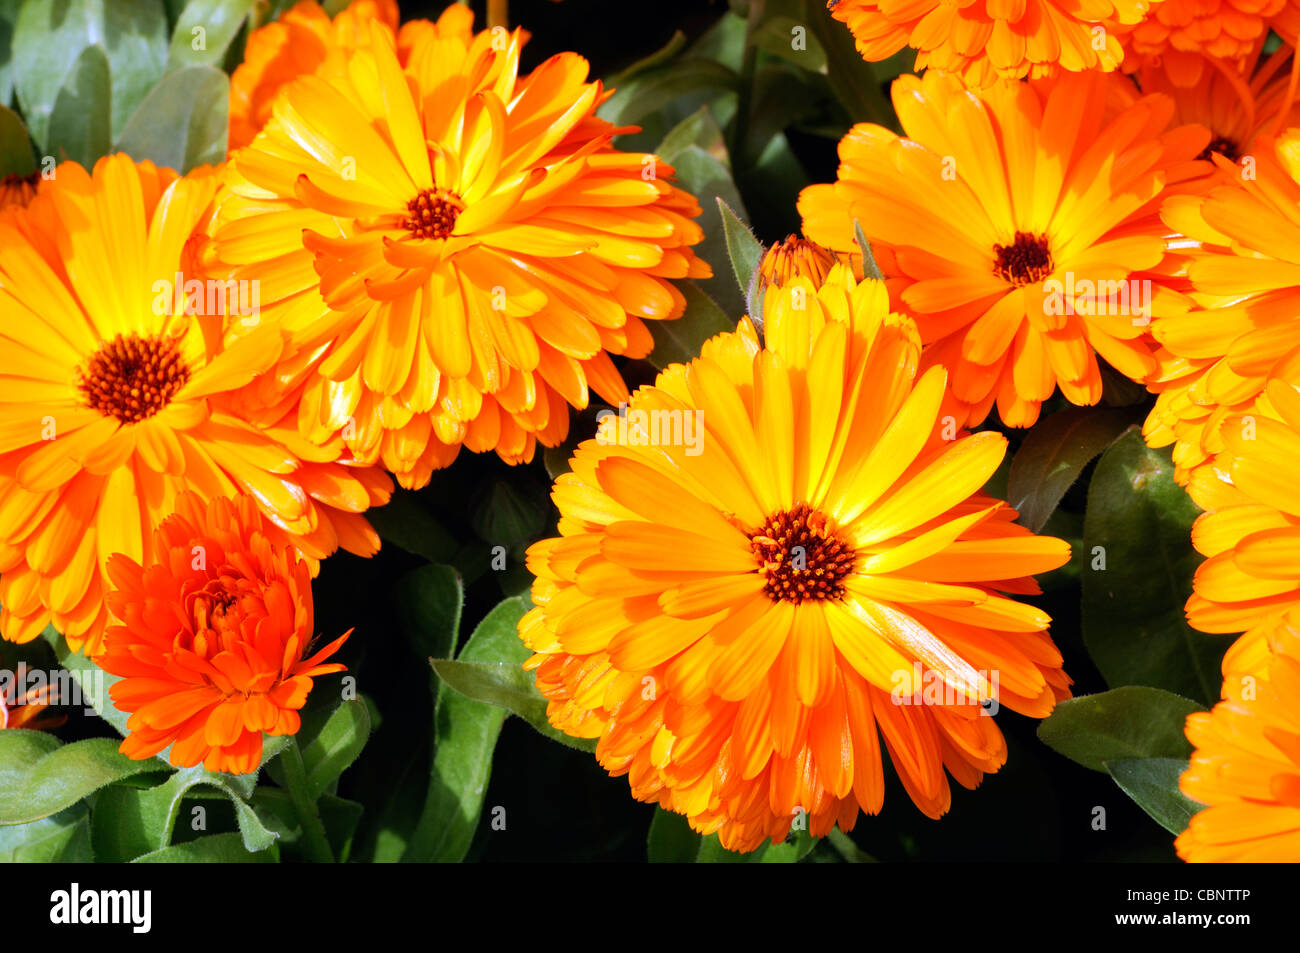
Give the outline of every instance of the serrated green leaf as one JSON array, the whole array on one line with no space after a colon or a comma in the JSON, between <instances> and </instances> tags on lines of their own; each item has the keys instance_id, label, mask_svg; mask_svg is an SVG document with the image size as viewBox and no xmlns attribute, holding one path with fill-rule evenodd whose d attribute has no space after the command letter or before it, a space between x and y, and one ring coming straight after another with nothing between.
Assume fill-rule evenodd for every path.
<instances>
[{"instance_id":1,"label":"serrated green leaf","mask_svg":"<svg viewBox=\"0 0 1300 953\"><path fill-rule=\"evenodd\" d=\"M190 0L179 17L171 38L166 65L167 71L189 66L206 64L220 67L230 45L237 36L257 0Z\"/></svg>"},{"instance_id":2,"label":"serrated green leaf","mask_svg":"<svg viewBox=\"0 0 1300 953\"><path fill-rule=\"evenodd\" d=\"M252 852L245 849L238 833L224 833L201 837L189 842L175 845L138 857L134 863L273 863L279 861L279 851L273 846L267 850Z\"/></svg>"},{"instance_id":3,"label":"serrated green leaf","mask_svg":"<svg viewBox=\"0 0 1300 953\"><path fill-rule=\"evenodd\" d=\"M1206 806L1186 797L1179 788L1179 776L1189 767L1186 759L1158 757L1107 761L1105 766L1120 788L1154 820L1172 834L1179 835L1185 830L1191 818Z\"/></svg>"},{"instance_id":4,"label":"serrated green leaf","mask_svg":"<svg viewBox=\"0 0 1300 953\"><path fill-rule=\"evenodd\" d=\"M1053 750L1092 770L1105 771L1107 761L1162 757L1187 759L1192 749L1183 732L1187 715L1205 709L1194 701L1148 686L1126 686L1105 692L1062 701L1038 727L1038 737Z\"/></svg>"},{"instance_id":5,"label":"serrated green leaf","mask_svg":"<svg viewBox=\"0 0 1300 953\"><path fill-rule=\"evenodd\" d=\"M147 160L183 173L203 164L216 164L224 159L227 147L229 91L229 78L222 70L209 65L179 67L165 76L140 104L118 138L117 149L130 155L137 161Z\"/></svg>"},{"instance_id":6,"label":"serrated green leaf","mask_svg":"<svg viewBox=\"0 0 1300 953\"><path fill-rule=\"evenodd\" d=\"M49 119L45 148L59 160L72 159L88 169L112 148L110 123L111 107L109 92L111 86L109 61L102 50L95 45L84 49L70 71L56 98Z\"/></svg>"},{"instance_id":7,"label":"serrated green leaf","mask_svg":"<svg viewBox=\"0 0 1300 953\"><path fill-rule=\"evenodd\" d=\"M1010 463L1006 499L1020 514L1018 521L1033 532L1040 532L1066 492L1090 461L1114 441L1134 420L1133 414L1118 409L1100 408L1071 408L1046 417L1031 428Z\"/></svg>"},{"instance_id":8,"label":"serrated green leaf","mask_svg":"<svg viewBox=\"0 0 1300 953\"><path fill-rule=\"evenodd\" d=\"M735 325L717 303L691 281L683 280L675 282L688 303L681 318L671 321L651 321L646 323L655 342L654 349L649 358L651 364L660 370L674 363L686 363L699 356L703 343L718 334L735 330Z\"/></svg>"},{"instance_id":9,"label":"serrated green leaf","mask_svg":"<svg viewBox=\"0 0 1300 953\"><path fill-rule=\"evenodd\" d=\"M1222 655L1232 637L1203 634L1188 626L1184 609L1194 571L1201 558L1192 547L1189 530L1199 511L1183 489L1175 483L1169 451L1148 449L1135 427L1113 442L1098 462L1089 487L1083 535L1082 624L1084 644L1109 686L1148 685L1208 704L1220 697Z\"/></svg>"}]
</instances>

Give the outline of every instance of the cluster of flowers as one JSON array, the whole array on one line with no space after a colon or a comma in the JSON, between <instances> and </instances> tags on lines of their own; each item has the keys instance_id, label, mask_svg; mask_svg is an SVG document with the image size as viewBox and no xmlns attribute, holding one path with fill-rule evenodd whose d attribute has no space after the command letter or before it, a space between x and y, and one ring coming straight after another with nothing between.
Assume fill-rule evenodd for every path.
<instances>
[{"instance_id":1,"label":"cluster of flowers","mask_svg":"<svg viewBox=\"0 0 1300 953\"><path fill-rule=\"evenodd\" d=\"M882 809L885 751L917 807L936 818L950 806L949 776L970 789L1007 758L987 702L1043 718L1070 690L1045 612L1015 600L1070 557L1067 544L1020 528L1014 509L980 491L1006 452L998 432L969 433L996 407L1004 423L1028 427L1056 388L1077 405L1100 400L1103 361L1160 394L1145 433L1153 446L1173 443L1180 476L1203 509L1194 541L1207 554L1188 613L1206 631L1248 631L1225 660L1225 701L1188 726L1198 750L1183 786L1208 805L1177 844L1188 860L1296 856L1300 827L1300 552L1300 507L1284 492L1288 448L1300 448L1300 333L1290 310L1300 298L1300 133L1290 134L1297 75L1290 45L1264 57L1269 27L1293 44L1295 0L1223 0L1192 16L1182 1L829 3L871 60L913 45L926 74L897 79L893 99L906 136L863 124L842 140L840 177L799 197L806 236L775 247L763 262L758 313L630 396L610 356L649 353L647 321L679 318L686 301L669 279L704 277L697 205L656 157L618 152L596 110L608 94L572 53L518 75L523 32L475 31L464 7L399 27L393 0L359 0L333 21L309 0L252 35L233 81L229 162L182 177L118 155L12 191L0 228L0 633L31 640L50 623L121 680L113 698L131 717L128 753L239 772L257 765L263 732L286 733L337 642L312 655L311 573L337 547L368 555L379 545L363 514L400 485L420 488L464 446L518 463L565 439L569 409L599 398L646 412L702 413L704 449L601 435L582 444L555 488L559 535L530 549L534 607L519 625L554 725L596 739L600 764L731 849L753 849L805 816L814 835ZM190 296L157 291L182 275L229 289L256 282L258 307L190 308ZM861 226L886 280L866 279L854 233ZM942 699L913 706L935 681Z\"/></svg>"},{"instance_id":2,"label":"cluster of flowers","mask_svg":"<svg viewBox=\"0 0 1300 953\"><path fill-rule=\"evenodd\" d=\"M842 0L830 5L871 60L913 45L928 73L896 80L892 96L906 137L870 124L856 127L841 142L838 182L805 190L799 203L807 236L842 252L853 249L853 221L860 221L900 302L915 315L926 350L921 362L950 368L954 413L974 426L996 405L1004 423L1028 427L1056 387L1074 404L1095 404L1103 389L1098 358L1159 396L1143 430L1151 447L1172 445L1177 477L1204 513L1195 524L1192 543L1204 555L1186 611L1192 626L1209 633L1244 633L1224 659L1222 702L1186 726L1196 751L1180 785L1187 795L1207 805L1176 843L1181 857L1193 861L1298 859L1300 853L1300 511L1288 471L1300 453L1300 116L1297 104L1299 5L1295 0L1117 0L1085 5L1047 1L895 4ZM1266 56L1270 30L1283 41Z\"/></svg>"},{"instance_id":3,"label":"cluster of flowers","mask_svg":"<svg viewBox=\"0 0 1300 953\"><path fill-rule=\"evenodd\" d=\"M399 24L395 0L359 0L334 20L308 0L252 34L231 85L229 159L182 175L115 153L88 170L70 161L28 181L5 181L0 204L0 633L11 642L29 642L50 625L118 680L111 696L130 717L125 753L144 759L169 747L173 764L239 773L258 767L264 734L293 734L314 677L341 667L325 663L342 639L313 654L312 576L337 548L371 556L381 542L363 515L400 485L418 489L463 446L517 463L566 438L569 406L586 407L591 389L613 404L629 397L610 355L645 356L653 342L644 322L680 317L685 299L669 279L711 275L689 248L701 239L696 200L668 183L674 171L654 158L612 149L617 129L594 115L608 95L578 54L557 55L521 76L522 31L474 31L469 8L453 4L438 20Z\"/></svg>"},{"instance_id":4,"label":"cluster of flowers","mask_svg":"<svg viewBox=\"0 0 1300 953\"><path fill-rule=\"evenodd\" d=\"M653 411L702 410L711 452L690 458L679 448L583 444L556 488L560 536L530 550L536 607L520 626L555 724L574 735L600 738L596 755L610 772L628 775L634 795L687 815L693 827L743 851L784 835L802 813L815 836L882 807L881 739L910 798L931 817L949 807L947 776L970 788L1005 761L1003 737L973 702L987 699L989 672L1000 673L999 699L1017 712L1044 717L1069 688L1043 614L1006 596L1037 591L1031 576L1065 562L1065 545L1018 529L1014 511L978 492L1004 452L995 433L966 434L996 407L1004 424L1028 428L1054 391L1081 406L1101 400L1103 363L1159 395L1144 431L1151 446L1173 445L1178 477L1202 509L1193 542L1206 555L1187 614L1204 632L1246 632L1224 660L1223 702L1186 726L1196 752L1181 785L1205 805L1176 845L1190 861L1294 859L1300 854L1300 508L1288 491L1287 466L1300 447L1300 127L1294 45L1300 5L1277 0L1204 3L925 2L902 4L831 0L869 60L913 46L925 74L899 77L892 98L905 135L864 123L841 140L838 181L808 188L798 199L805 234L771 250L763 266L761 326L749 319L635 395L632 407ZM943 701L899 707L932 676L944 684ZM859 227L886 281L860 280ZM1284 42L1265 57L1271 27Z\"/></svg>"}]
</instances>

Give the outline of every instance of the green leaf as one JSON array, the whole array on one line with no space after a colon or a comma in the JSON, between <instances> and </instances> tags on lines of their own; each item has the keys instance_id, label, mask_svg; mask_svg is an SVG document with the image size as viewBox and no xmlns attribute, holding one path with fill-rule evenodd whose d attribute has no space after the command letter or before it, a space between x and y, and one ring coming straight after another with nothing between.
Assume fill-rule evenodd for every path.
<instances>
[{"instance_id":1,"label":"green leaf","mask_svg":"<svg viewBox=\"0 0 1300 953\"><path fill-rule=\"evenodd\" d=\"M182 799L194 782L183 772L179 772L161 785L146 789L117 785L106 788L96 798L91 819L91 834L96 858L102 862L125 862L168 845Z\"/></svg>"},{"instance_id":2,"label":"green leaf","mask_svg":"<svg viewBox=\"0 0 1300 953\"><path fill-rule=\"evenodd\" d=\"M224 72L210 65L198 65L179 68L167 74L136 109L117 141L117 149L129 153L136 161L149 160L183 173L201 165L219 163L224 159L227 147L229 88L229 79Z\"/></svg>"},{"instance_id":3,"label":"green leaf","mask_svg":"<svg viewBox=\"0 0 1300 953\"><path fill-rule=\"evenodd\" d=\"M526 541L536 539L541 533L549 516L550 502L546 491L538 484L517 478L511 479L493 479L474 496L471 505L470 522L476 534L491 545L503 545L508 549Z\"/></svg>"},{"instance_id":4,"label":"green leaf","mask_svg":"<svg viewBox=\"0 0 1300 953\"><path fill-rule=\"evenodd\" d=\"M1134 420L1133 414L1117 409L1076 407L1048 416L1030 429L1010 465L1006 499L1020 514L1018 522L1035 533L1040 532L1066 492L1089 462L1113 442Z\"/></svg>"},{"instance_id":5,"label":"green leaf","mask_svg":"<svg viewBox=\"0 0 1300 953\"><path fill-rule=\"evenodd\" d=\"M78 805L59 813L27 824L0 827L0 862L13 863L87 863L96 859L92 851L88 813L84 805Z\"/></svg>"},{"instance_id":6,"label":"green leaf","mask_svg":"<svg viewBox=\"0 0 1300 953\"><path fill-rule=\"evenodd\" d=\"M332 712L318 733L309 739L300 738L302 755L307 773L308 793L313 800L320 798L328 788L359 756L369 737L371 729L369 711L364 699L355 698L343 702Z\"/></svg>"},{"instance_id":7,"label":"green leaf","mask_svg":"<svg viewBox=\"0 0 1300 953\"><path fill-rule=\"evenodd\" d=\"M819 839L813 837L807 830L795 831L786 841L776 844L768 844L757 851L759 863L797 863L809 854L817 843Z\"/></svg>"},{"instance_id":8,"label":"green leaf","mask_svg":"<svg viewBox=\"0 0 1300 953\"><path fill-rule=\"evenodd\" d=\"M26 127L16 113L0 104L0 178L12 174L20 176L30 175L35 169L36 165L29 136Z\"/></svg>"},{"instance_id":9,"label":"green leaf","mask_svg":"<svg viewBox=\"0 0 1300 953\"><path fill-rule=\"evenodd\" d=\"M166 66L168 71L187 66L205 64L220 67L227 51L239 32L257 0L190 0L179 19L171 39Z\"/></svg>"},{"instance_id":10,"label":"green leaf","mask_svg":"<svg viewBox=\"0 0 1300 953\"><path fill-rule=\"evenodd\" d=\"M1089 487L1083 535L1082 625L1084 644L1109 686L1150 685L1209 705L1220 696L1222 656L1232 636L1214 636L1195 631L1187 624L1184 609L1194 571L1201 558L1191 546L1190 528L1199 511L1182 488L1175 484L1169 451L1148 449L1135 427L1114 441L1098 462Z\"/></svg>"},{"instance_id":11,"label":"green leaf","mask_svg":"<svg viewBox=\"0 0 1300 953\"><path fill-rule=\"evenodd\" d=\"M111 84L108 60L99 46L85 48L69 73L66 82L57 95L49 119L46 149L61 161L65 158L76 161L88 169L111 149L111 142L109 89Z\"/></svg>"},{"instance_id":12,"label":"green leaf","mask_svg":"<svg viewBox=\"0 0 1300 953\"><path fill-rule=\"evenodd\" d=\"M651 364L661 370L671 364L688 362L698 356L704 343L717 334L735 330L735 325L719 305L690 280L674 282L687 300L687 305L682 317L672 321L651 321L645 322L656 344L649 358Z\"/></svg>"},{"instance_id":13,"label":"green leaf","mask_svg":"<svg viewBox=\"0 0 1300 953\"><path fill-rule=\"evenodd\" d=\"M810 72L827 73L827 54L815 34L809 33L805 24L787 16L776 16L767 20L753 34L750 41L760 49ZM797 49L795 44L801 42L804 48Z\"/></svg>"},{"instance_id":14,"label":"green leaf","mask_svg":"<svg viewBox=\"0 0 1300 953\"><path fill-rule=\"evenodd\" d=\"M452 534L447 531L421 503L415 493L398 489L386 505L367 511L367 517L385 544L394 545L412 554L421 556L433 563L445 563L453 559L460 548L460 544Z\"/></svg>"},{"instance_id":15,"label":"green leaf","mask_svg":"<svg viewBox=\"0 0 1300 953\"><path fill-rule=\"evenodd\" d=\"M579 750L594 751L595 740L574 738L552 727L546 717L547 701L537 692L534 675L520 666L532 654L517 636L517 624L527 610L521 597L511 597L499 603L477 628L470 641L479 640L472 659L463 652L461 659L431 659L433 669L446 685L467 698L504 708L522 718L543 735Z\"/></svg>"},{"instance_id":16,"label":"green leaf","mask_svg":"<svg viewBox=\"0 0 1300 953\"><path fill-rule=\"evenodd\" d=\"M422 658L450 656L456 648L464 597L460 576L454 568L439 564L430 564L408 573L399 580L394 593L399 623L413 646L416 654Z\"/></svg>"},{"instance_id":17,"label":"green leaf","mask_svg":"<svg viewBox=\"0 0 1300 953\"><path fill-rule=\"evenodd\" d=\"M735 72L715 61L699 58L678 59L670 65L644 70L611 83L616 91L598 110L597 115L618 126L635 124L689 95L701 91L734 91L738 82Z\"/></svg>"},{"instance_id":18,"label":"green leaf","mask_svg":"<svg viewBox=\"0 0 1300 953\"><path fill-rule=\"evenodd\" d=\"M167 20L162 0L27 0L21 6L13 36L13 79L18 99L35 142L44 153L56 155L57 143L52 142L50 123L57 99L86 48L97 47L107 58L110 80L103 89L111 92L111 107L104 116L82 117L99 123L111 118L110 140L120 134L132 112L162 75L168 44Z\"/></svg>"},{"instance_id":19,"label":"green leaf","mask_svg":"<svg viewBox=\"0 0 1300 953\"><path fill-rule=\"evenodd\" d=\"M12 44L15 25L22 0L0 0L0 105L7 106L11 104L13 93Z\"/></svg>"},{"instance_id":20,"label":"green leaf","mask_svg":"<svg viewBox=\"0 0 1300 953\"><path fill-rule=\"evenodd\" d=\"M0 775L0 824L22 824L52 815L74 805L101 788L134 775L158 771L160 766L154 759L135 761L119 753L116 742L103 738L88 739L60 747L49 748L48 742L35 742L29 738L12 738L18 731L0 731L0 763L5 769Z\"/></svg>"},{"instance_id":21,"label":"green leaf","mask_svg":"<svg viewBox=\"0 0 1300 953\"><path fill-rule=\"evenodd\" d=\"M702 837L691 829L686 816L658 807L655 812L647 835L647 856L650 863L693 863L701 850Z\"/></svg>"},{"instance_id":22,"label":"green leaf","mask_svg":"<svg viewBox=\"0 0 1300 953\"><path fill-rule=\"evenodd\" d=\"M656 149L657 154L675 169L677 183L697 198L701 207L699 222L705 238L694 247L695 254L710 265L714 273L713 278L697 279L698 285L729 314L737 316L746 305L743 287L739 288L723 274L722 263L727 255L727 238L717 200L721 200L744 216L746 208L733 180L731 161L719 123L713 110L707 104L689 115L668 132Z\"/></svg>"},{"instance_id":23,"label":"green leaf","mask_svg":"<svg viewBox=\"0 0 1300 953\"><path fill-rule=\"evenodd\" d=\"M172 846L137 857L135 863L273 863L279 860L279 852L274 848L257 852L251 852L245 849L238 833L224 833L201 837L188 842Z\"/></svg>"},{"instance_id":24,"label":"green leaf","mask_svg":"<svg viewBox=\"0 0 1300 953\"><path fill-rule=\"evenodd\" d=\"M764 252L763 246L739 217L722 199L718 197L717 202L726 242L727 252L735 279L745 299L748 314L761 323L761 291L758 275Z\"/></svg>"},{"instance_id":25,"label":"green leaf","mask_svg":"<svg viewBox=\"0 0 1300 953\"><path fill-rule=\"evenodd\" d=\"M1189 758L1192 749L1183 732L1187 715L1204 709L1194 701L1154 688L1143 686L1126 686L1101 693L1063 701L1038 727L1038 737L1053 750L1092 770L1106 771L1105 762L1144 758Z\"/></svg>"},{"instance_id":26,"label":"green leaf","mask_svg":"<svg viewBox=\"0 0 1300 953\"><path fill-rule=\"evenodd\" d=\"M845 25L833 19L826 11L824 0L806 0L808 7L803 20L810 25L810 36L815 36L827 59L827 78L832 92L844 108L851 123L874 122L897 129L897 122L891 106L880 85L879 79L871 64L866 63L856 49L852 35Z\"/></svg>"},{"instance_id":27,"label":"green leaf","mask_svg":"<svg viewBox=\"0 0 1300 953\"><path fill-rule=\"evenodd\" d=\"M247 801L253 789L243 783L254 775L238 777L210 772L200 765L178 770L163 784L148 789L134 789L118 785L102 790L97 797L92 815L92 832L98 858L111 861L125 861L170 845L183 800L195 796L195 789L208 787L231 802L244 846L251 851L267 850L279 836L268 829ZM264 762L267 755L264 744Z\"/></svg>"},{"instance_id":28,"label":"green leaf","mask_svg":"<svg viewBox=\"0 0 1300 953\"><path fill-rule=\"evenodd\" d=\"M1105 766L1120 788L1150 816L1170 833L1177 835L1185 830L1192 816L1206 806L1186 797L1179 789L1179 777L1188 767L1188 759L1158 757L1108 761Z\"/></svg>"},{"instance_id":29,"label":"green leaf","mask_svg":"<svg viewBox=\"0 0 1300 953\"><path fill-rule=\"evenodd\" d=\"M731 851L723 848L716 833L702 838L699 851L695 859L696 863L748 863L757 862L758 858L757 851L745 853Z\"/></svg>"},{"instance_id":30,"label":"green leaf","mask_svg":"<svg viewBox=\"0 0 1300 953\"><path fill-rule=\"evenodd\" d=\"M866 238L860 223L855 219L854 224L855 238L863 259L863 269L864 277L883 281L884 277L876 262L869 242Z\"/></svg>"}]
</instances>

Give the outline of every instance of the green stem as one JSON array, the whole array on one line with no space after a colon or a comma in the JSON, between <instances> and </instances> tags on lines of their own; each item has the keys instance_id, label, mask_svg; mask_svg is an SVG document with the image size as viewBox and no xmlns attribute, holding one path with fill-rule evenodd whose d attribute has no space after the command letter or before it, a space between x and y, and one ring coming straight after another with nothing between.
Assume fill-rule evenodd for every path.
<instances>
[{"instance_id":1,"label":"green stem","mask_svg":"<svg viewBox=\"0 0 1300 953\"><path fill-rule=\"evenodd\" d=\"M281 759L291 800L301 823L307 853L310 860L317 863L331 863L335 862L316 803L309 793L305 766L296 737L291 739L281 755Z\"/></svg>"},{"instance_id":2,"label":"green stem","mask_svg":"<svg viewBox=\"0 0 1300 953\"><path fill-rule=\"evenodd\" d=\"M488 0L487 9L487 22L489 28L500 26L504 28L508 28L508 0Z\"/></svg>"},{"instance_id":3,"label":"green stem","mask_svg":"<svg viewBox=\"0 0 1300 953\"><path fill-rule=\"evenodd\" d=\"M736 113L732 127L732 134L729 150L734 176L739 164L743 161L743 151L748 131L750 112L752 108L754 79L758 51L753 41L755 32L763 14L763 0L752 0L749 11L749 17L746 30L746 44L743 56L739 87Z\"/></svg>"}]
</instances>

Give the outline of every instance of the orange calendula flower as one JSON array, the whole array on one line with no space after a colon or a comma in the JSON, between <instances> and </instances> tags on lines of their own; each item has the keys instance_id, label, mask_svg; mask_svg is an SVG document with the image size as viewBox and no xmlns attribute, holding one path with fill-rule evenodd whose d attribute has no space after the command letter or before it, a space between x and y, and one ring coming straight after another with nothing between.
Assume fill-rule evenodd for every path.
<instances>
[{"instance_id":1,"label":"orange calendula flower","mask_svg":"<svg viewBox=\"0 0 1300 953\"><path fill-rule=\"evenodd\" d=\"M353 54L342 69L326 68L287 87L262 135L232 160L234 173L215 230L215 254L231 277L264 280L275 306L267 312L289 336L290 346L276 373L282 402L296 405L302 433L317 441L339 434L359 460L384 463L404 486L418 487L454 459L461 445L515 462L531 460L537 441L553 447L566 437L569 406L586 407L590 388L615 405L628 395L609 354L645 356L653 343L644 321L678 318L686 301L668 279L710 275L688 247L701 239L698 202L668 182L673 170L650 155L617 153L609 144L616 130L593 114L606 95L599 82L587 83L587 62L576 54L557 54L526 77L517 76L521 34L482 33L468 41L408 23L398 41L407 51L404 68L389 36L372 24L372 45Z\"/></svg>"},{"instance_id":2,"label":"orange calendula flower","mask_svg":"<svg viewBox=\"0 0 1300 953\"><path fill-rule=\"evenodd\" d=\"M1160 8L1162 0L1099 0L1083 4L1066 0L920 0L904 3L888 0L828 0L827 5L835 19L848 25L865 60L880 61L909 46L917 50L916 72L926 68L957 74L971 87L985 87L1000 78L1056 76L1059 71L1114 70L1125 56L1115 30L1139 22L1152 8ZM1165 6L1180 6L1183 0L1175 0Z\"/></svg>"},{"instance_id":3,"label":"orange calendula flower","mask_svg":"<svg viewBox=\"0 0 1300 953\"><path fill-rule=\"evenodd\" d=\"M798 236L792 234L767 250L761 260L758 275L764 287L769 284L785 285L797 277L808 278L816 288L824 283L836 261L836 256L828 249Z\"/></svg>"},{"instance_id":4,"label":"orange calendula flower","mask_svg":"<svg viewBox=\"0 0 1300 953\"><path fill-rule=\"evenodd\" d=\"M1186 481L1221 448L1217 440L1220 422L1230 414L1254 413L1271 378L1300 383L1300 327L1293 319L1300 305L1300 224L1300 130L1292 130L1278 140L1258 139L1251 175L1218 158L1223 175L1208 195L1180 195L1168 199L1161 212L1166 224L1184 237L1185 271L1190 286L1185 307L1157 315L1151 330L1163 349L1158 353L1159 371L1148 384L1159 396L1143 430L1150 445L1173 445L1179 479Z\"/></svg>"},{"instance_id":5,"label":"orange calendula flower","mask_svg":"<svg viewBox=\"0 0 1300 953\"><path fill-rule=\"evenodd\" d=\"M671 366L580 446L554 490L561 534L529 549L535 607L519 624L552 725L574 736L599 738L596 758L613 775L627 775L634 796L686 815L699 833L718 832L724 846L745 851L784 836L801 810L814 836L852 827L860 810L878 813L883 800L882 742L911 798L930 817L943 815L951 803L947 774L969 789L1006 760L1005 742L984 705L993 700L1032 717L1045 717L1070 691L1045 613L1007 595L1039 591L1031 575L1063 565L1068 545L1016 526L1014 509L980 491L1004 455L1005 439L995 432L946 434L938 419L947 375L941 367L919 371L920 341L912 319L890 312L887 291L880 281L855 283L846 265L838 265L820 289L802 276L764 293L765 344L748 321L706 343L698 360Z\"/></svg>"},{"instance_id":6,"label":"orange calendula flower","mask_svg":"<svg viewBox=\"0 0 1300 953\"><path fill-rule=\"evenodd\" d=\"M1170 0L1153 6L1148 16L1131 28L1124 29L1122 39L1126 54L1125 65L1135 67L1159 61L1180 86L1191 86L1200 83L1206 71L1217 61L1236 69L1262 46L1271 26L1294 39L1295 22L1300 15L1300 3L1295 0Z\"/></svg>"},{"instance_id":7,"label":"orange calendula flower","mask_svg":"<svg viewBox=\"0 0 1300 953\"><path fill-rule=\"evenodd\" d=\"M108 561L112 587L105 599L116 623L109 627L100 667L121 678L108 689L117 708L131 714L120 750L133 759L151 758L170 745L170 763L183 768L201 763L209 770L241 775L257 769L262 757L262 734L293 735L301 728L299 714L318 676L345 670L342 664L325 662L350 635L350 631L312 654L313 610L310 568L292 548L278 544L253 500L247 496L205 502L193 493L178 497L176 513L164 520L156 531L151 560L142 565L119 553Z\"/></svg>"},{"instance_id":8,"label":"orange calendula flower","mask_svg":"<svg viewBox=\"0 0 1300 953\"><path fill-rule=\"evenodd\" d=\"M1207 161L1212 153L1217 153L1238 164L1257 151L1259 138L1266 133L1275 132L1280 121L1289 126L1300 122L1300 102L1289 95L1291 50L1283 46L1261 64L1257 51L1241 64L1233 65L1195 53L1188 54L1191 60L1202 64L1204 77L1190 84L1167 57L1141 66L1134 77L1143 93L1163 93L1175 102L1175 125L1200 124L1210 130L1212 138L1198 158Z\"/></svg>"},{"instance_id":9,"label":"orange calendula flower","mask_svg":"<svg viewBox=\"0 0 1300 953\"><path fill-rule=\"evenodd\" d=\"M315 72L332 50L351 51L369 42L371 21L380 22L395 34L400 13L396 0L355 0L332 20L316 0L301 0L276 20L253 31L248 37L243 62L232 73L229 112L229 149L233 151L250 143L270 117L273 102L279 91L295 78Z\"/></svg>"},{"instance_id":10,"label":"orange calendula flower","mask_svg":"<svg viewBox=\"0 0 1300 953\"><path fill-rule=\"evenodd\" d=\"M1229 677L1224 683L1224 699L1210 711L1189 715L1185 733L1195 747L1188 770L1181 775L1180 788L1185 795L1209 806L1192 817L1189 825L1174 843L1180 857L1187 862L1300 862L1300 702L1300 629L1292 622L1278 625L1268 636L1268 655L1260 669L1244 677Z\"/></svg>"},{"instance_id":11,"label":"orange calendula flower","mask_svg":"<svg viewBox=\"0 0 1300 953\"><path fill-rule=\"evenodd\" d=\"M953 393L972 424L983 421L995 401L1006 425L1032 426L1042 403L1058 388L1075 405L1096 404L1102 392L1098 355L1129 378L1141 380L1157 368L1146 333L1160 285L1133 276L1158 265L1165 255L1164 228L1154 211L1167 181L1204 173L1207 164L1192 160L1208 143L1209 131L1195 125L1168 131L1174 104L1164 96L1145 97L1112 112L1106 102L1130 84L1122 75L1070 74L1048 81L999 85L976 95L954 78L929 71L924 77L902 76L893 84L893 101L908 139L878 125L855 125L841 142L838 182L806 188L798 200L807 236L840 252L856 253L854 221L859 221L885 274L900 278L902 302L916 315L929 360L951 370Z\"/></svg>"},{"instance_id":12,"label":"orange calendula flower","mask_svg":"<svg viewBox=\"0 0 1300 953\"><path fill-rule=\"evenodd\" d=\"M1216 427L1215 436L1221 448L1211 464L1197 469L1188 487L1192 499L1206 511L1193 526L1193 544L1208 559L1196 569L1193 594L1187 602L1189 623L1202 631L1218 633L1248 632L1256 647L1236 650L1258 657L1258 638L1281 614L1300 609L1300 505L1296 499L1292 474L1300 447L1300 388L1277 379L1270 381L1258 405L1251 414L1228 416ZM1241 662L1231 662L1226 668L1241 668Z\"/></svg>"},{"instance_id":13,"label":"orange calendula flower","mask_svg":"<svg viewBox=\"0 0 1300 953\"><path fill-rule=\"evenodd\" d=\"M251 305L255 295L199 282L196 256L218 181L208 170L182 177L120 154L100 159L91 175L74 163L62 163L28 208L0 217L0 561L0 631L9 641L28 642L52 622L72 646L97 655L106 621L104 563L114 552L147 562L152 559L151 529L173 510L179 493L191 489L206 498L244 493L254 499L275 527L267 531L296 546L313 564L340 546L362 554L374 553L380 541L360 512L387 499L392 485L381 471L341 465L343 445L308 445L294 429L260 430L230 408L228 397L277 360L281 335L272 329L248 335L229 349L220 346L220 327L237 300Z\"/></svg>"}]
</instances>

